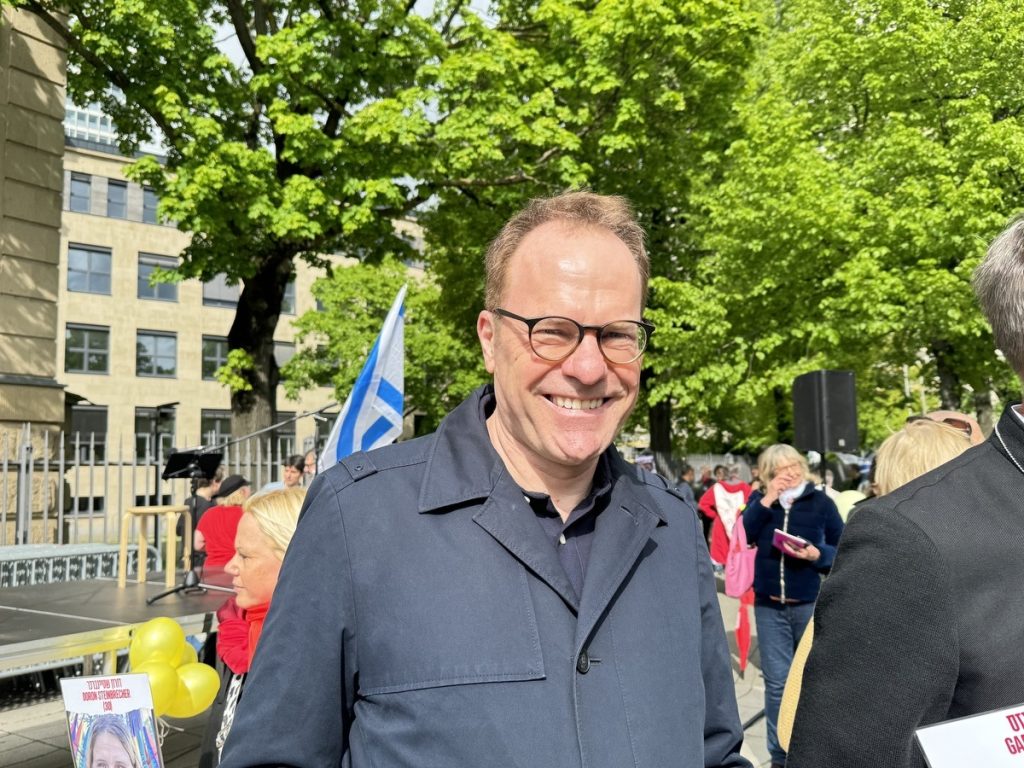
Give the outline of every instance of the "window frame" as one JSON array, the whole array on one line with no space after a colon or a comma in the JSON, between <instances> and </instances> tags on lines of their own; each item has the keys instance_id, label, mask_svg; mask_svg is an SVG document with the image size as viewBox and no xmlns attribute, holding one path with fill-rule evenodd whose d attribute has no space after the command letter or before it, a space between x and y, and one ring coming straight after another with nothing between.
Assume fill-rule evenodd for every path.
<instances>
[{"instance_id":1,"label":"window frame","mask_svg":"<svg viewBox=\"0 0 1024 768\"><path fill-rule=\"evenodd\" d=\"M170 406L162 409L159 413L165 416L164 420L159 419L156 407L148 406L136 406L134 416L135 455L137 462L144 462L147 457L147 450L156 446L150 446L150 439L156 432L159 449L150 454L148 463L152 464L168 456L173 449L176 426L177 406ZM148 422L148 430L144 432L139 431L140 418ZM170 425L169 431L161 431L160 426L168 421ZM166 418L166 414L170 414L170 419Z\"/></svg>"},{"instance_id":2,"label":"window frame","mask_svg":"<svg viewBox=\"0 0 1024 768\"><path fill-rule=\"evenodd\" d=\"M177 378L177 332L158 331L146 329L138 329L136 333L136 376L148 378ZM158 344L161 340L173 340L173 373L157 373L159 366L158 360L167 358L168 355L159 353ZM154 352L152 356L152 372L144 370L140 360L141 354L139 347L144 336L154 339Z\"/></svg>"},{"instance_id":3,"label":"window frame","mask_svg":"<svg viewBox=\"0 0 1024 768\"><path fill-rule=\"evenodd\" d=\"M228 341L227 337L208 335L204 334L202 337L201 356L201 378L205 381L217 381L216 376L216 370L222 366L227 362L228 345ZM206 347L207 343L223 343L224 354L221 356L216 354L208 355ZM216 363L216 364L207 376L207 363Z\"/></svg>"},{"instance_id":4,"label":"window frame","mask_svg":"<svg viewBox=\"0 0 1024 768\"><path fill-rule=\"evenodd\" d=\"M109 218L128 219L128 186L127 182L113 179L107 179L106 216ZM112 198L112 190L120 190L121 200L116 200ZM119 209L120 213L114 211Z\"/></svg>"},{"instance_id":5,"label":"window frame","mask_svg":"<svg viewBox=\"0 0 1024 768\"><path fill-rule=\"evenodd\" d=\"M75 293L87 293L99 295L112 295L112 249L104 247L80 243L69 243L67 254L67 291ZM88 265L85 270L73 268L72 263L72 252L80 252L87 255ZM105 257L106 261L107 271L103 272L93 268L94 257ZM86 288L78 288L72 286L72 275L85 275ZM105 290L95 290L92 285L96 276L105 277Z\"/></svg>"},{"instance_id":6,"label":"window frame","mask_svg":"<svg viewBox=\"0 0 1024 768\"><path fill-rule=\"evenodd\" d=\"M150 224L159 224L158 212L159 198L153 188L148 186L143 186L143 198L142 219L143 223ZM152 200L152 205L149 204Z\"/></svg>"},{"instance_id":7,"label":"window frame","mask_svg":"<svg viewBox=\"0 0 1024 768\"><path fill-rule=\"evenodd\" d=\"M178 302L178 283L159 283L152 286L147 279L143 282L143 266L167 269L176 269L179 263L176 257L163 255L149 252L139 251L137 259L137 298L141 300L159 301L174 303ZM143 295L144 285L146 290L153 291L152 295ZM159 293L165 290L169 295L160 297Z\"/></svg>"},{"instance_id":8,"label":"window frame","mask_svg":"<svg viewBox=\"0 0 1024 768\"><path fill-rule=\"evenodd\" d=\"M67 435L67 442L71 452L79 463L90 464L97 462L103 462L106 458L106 446L109 429L109 413L107 405L84 405L79 403L71 406L71 418ZM103 432L91 431L83 433L81 429L75 430L76 415L83 417L89 414L102 414ZM79 437L76 445L75 435ZM77 446L77 453L73 452Z\"/></svg>"},{"instance_id":9,"label":"window frame","mask_svg":"<svg viewBox=\"0 0 1024 768\"><path fill-rule=\"evenodd\" d=\"M68 210L73 212L90 214L91 210L92 175L76 172L70 172L69 189ZM83 184L86 191L84 196L75 194L76 187L76 183ZM85 207L76 207L76 200L81 205Z\"/></svg>"},{"instance_id":10,"label":"window frame","mask_svg":"<svg viewBox=\"0 0 1024 768\"><path fill-rule=\"evenodd\" d=\"M241 290L240 282L233 285L227 285L225 273L219 273L209 281L203 283L203 306L233 309L237 308ZM235 292L234 298L229 297Z\"/></svg>"},{"instance_id":11,"label":"window frame","mask_svg":"<svg viewBox=\"0 0 1024 768\"><path fill-rule=\"evenodd\" d=\"M202 408L200 416L200 443L207 445L218 445L231 440L231 411L223 409L212 409ZM209 421L213 421L217 424L211 429L203 428ZM224 420L227 422L227 432L222 429ZM207 442L211 434L213 438L211 442Z\"/></svg>"},{"instance_id":12,"label":"window frame","mask_svg":"<svg viewBox=\"0 0 1024 768\"><path fill-rule=\"evenodd\" d=\"M90 375L110 375L110 327L106 326L69 322L65 326L64 373ZM106 340L105 348L101 353L90 348L89 341L92 334L103 335ZM90 370L89 359L91 354L102 354L105 361L104 370ZM70 368L68 358L70 352L80 353L82 357L82 368ZM85 334L82 346L72 346L70 336L72 331L78 331Z\"/></svg>"}]
</instances>

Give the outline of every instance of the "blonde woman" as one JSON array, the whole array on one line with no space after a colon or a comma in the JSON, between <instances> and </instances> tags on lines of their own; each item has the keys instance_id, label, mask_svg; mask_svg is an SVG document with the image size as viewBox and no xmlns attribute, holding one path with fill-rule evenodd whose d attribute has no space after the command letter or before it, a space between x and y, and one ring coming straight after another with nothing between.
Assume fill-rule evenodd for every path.
<instances>
[{"instance_id":1,"label":"blonde woman","mask_svg":"<svg viewBox=\"0 0 1024 768\"><path fill-rule=\"evenodd\" d=\"M759 457L758 466L765 490L752 493L743 512L743 520L748 542L757 546L755 565L755 620L765 686L765 713L767 728L767 744L773 768L780 768L786 764L786 752L778 740L777 719L787 676L798 644L812 616L823 572L831 567L843 526L836 504L808 481L809 469L805 457L790 445L778 444L769 447ZM796 543L782 542L776 534L777 529L799 538Z\"/></svg>"},{"instance_id":2,"label":"blonde woman","mask_svg":"<svg viewBox=\"0 0 1024 768\"><path fill-rule=\"evenodd\" d=\"M222 690L211 716L209 733L215 733L215 749L208 744L200 761L201 768L218 764L220 754L232 723L235 705L242 694L245 678L252 662L276 585L284 556L294 533L306 491L300 487L291 487L252 496L244 502L235 537L235 554L225 567L237 594L218 611L219 629L217 652L226 667Z\"/></svg>"}]
</instances>

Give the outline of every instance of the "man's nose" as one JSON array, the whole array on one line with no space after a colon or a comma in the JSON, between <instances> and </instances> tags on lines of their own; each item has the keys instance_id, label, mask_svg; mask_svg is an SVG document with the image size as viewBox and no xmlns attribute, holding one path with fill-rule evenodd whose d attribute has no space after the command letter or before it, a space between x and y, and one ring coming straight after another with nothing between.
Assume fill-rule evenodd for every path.
<instances>
[{"instance_id":1,"label":"man's nose","mask_svg":"<svg viewBox=\"0 0 1024 768\"><path fill-rule=\"evenodd\" d=\"M600 348L597 338L596 332L586 331L583 339L570 356L563 361L562 372L586 385L596 384L607 374L607 362Z\"/></svg>"}]
</instances>

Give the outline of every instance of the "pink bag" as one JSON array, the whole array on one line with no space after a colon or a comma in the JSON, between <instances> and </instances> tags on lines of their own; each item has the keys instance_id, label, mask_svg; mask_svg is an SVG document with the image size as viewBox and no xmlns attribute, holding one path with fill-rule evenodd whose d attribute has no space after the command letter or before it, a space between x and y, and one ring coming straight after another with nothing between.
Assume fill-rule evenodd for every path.
<instances>
[{"instance_id":1,"label":"pink bag","mask_svg":"<svg viewBox=\"0 0 1024 768\"><path fill-rule=\"evenodd\" d=\"M733 527L725 567L725 593L729 596L737 598L742 597L753 585L755 568L756 548L748 547L742 516L738 516Z\"/></svg>"}]
</instances>

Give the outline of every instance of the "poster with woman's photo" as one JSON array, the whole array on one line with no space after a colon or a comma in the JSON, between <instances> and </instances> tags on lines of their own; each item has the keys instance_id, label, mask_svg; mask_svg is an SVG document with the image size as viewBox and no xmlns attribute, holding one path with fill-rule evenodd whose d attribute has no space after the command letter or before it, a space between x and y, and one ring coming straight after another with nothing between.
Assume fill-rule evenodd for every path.
<instances>
[{"instance_id":1,"label":"poster with woman's photo","mask_svg":"<svg viewBox=\"0 0 1024 768\"><path fill-rule=\"evenodd\" d=\"M67 717L69 740L75 768L164 768L158 739L148 675L143 674L65 678L60 681Z\"/></svg>"}]
</instances>

